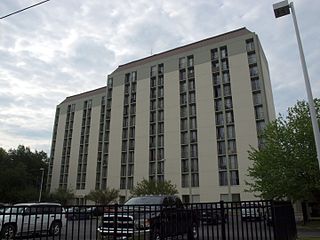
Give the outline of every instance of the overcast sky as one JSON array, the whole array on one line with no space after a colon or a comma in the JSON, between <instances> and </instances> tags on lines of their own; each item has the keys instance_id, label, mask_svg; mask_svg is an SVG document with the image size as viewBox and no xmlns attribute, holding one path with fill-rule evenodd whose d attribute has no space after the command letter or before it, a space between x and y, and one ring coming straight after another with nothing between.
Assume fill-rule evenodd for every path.
<instances>
[{"instance_id":1,"label":"overcast sky","mask_svg":"<svg viewBox=\"0 0 320 240\"><path fill-rule=\"evenodd\" d=\"M173 48L239 28L245 27L258 34L269 63L276 113L283 113L298 100L307 99L291 15L275 20L272 7L274 1L266 0L159 0L155 1L149 0L52 0L46 3L16 15L0 20L0 146L6 149L15 148L20 144L39 150L49 152L56 105L69 96L104 86L106 82L106 75L112 72L118 65L141 58ZM320 97L320 13L320 1L310 0L294 0L314 97ZM0 17L12 12L39 2L35 0L0 0Z\"/></svg>"}]
</instances>

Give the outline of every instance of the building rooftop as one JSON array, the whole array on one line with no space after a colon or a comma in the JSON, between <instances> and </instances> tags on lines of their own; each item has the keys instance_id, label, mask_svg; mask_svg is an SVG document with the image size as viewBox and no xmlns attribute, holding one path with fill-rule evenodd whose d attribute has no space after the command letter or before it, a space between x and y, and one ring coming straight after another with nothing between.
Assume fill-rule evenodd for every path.
<instances>
[{"instance_id":1,"label":"building rooftop","mask_svg":"<svg viewBox=\"0 0 320 240\"><path fill-rule=\"evenodd\" d=\"M180 54L184 52L190 51L194 49L213 44L217 43L240 36L245 35L252 32L247 29L244 27L232 31L208 38L189 44L182 46L163 52L156 54L121 65L119 65L117 69L113 73L120 71L150 62L158 60L162 58L169 57L175 55Z\"/></svg>"},{"instance_id":2,"label":"building rooftop","mask_svg":"<svg viewBox=\"0 0 320 240\"><path fill-rule=\"evenodd\" d=\"M67 97L64 101L59 104L59 105L64 103L80 99L89 97L99 94L106 93L106 87L101 87L99 88L85 92L78 94Z\"/></svg>"}]
</instances>

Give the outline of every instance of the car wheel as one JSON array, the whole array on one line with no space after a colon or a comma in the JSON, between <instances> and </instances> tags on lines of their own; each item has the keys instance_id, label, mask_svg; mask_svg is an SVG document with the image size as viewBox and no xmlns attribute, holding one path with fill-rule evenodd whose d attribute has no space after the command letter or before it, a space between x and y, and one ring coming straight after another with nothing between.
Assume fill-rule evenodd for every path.
<instances>
[{"instance_id":1,"label":"car wheel","mask_svg":"<svg viewBox=\"0 0 320 240\"><path fill-rule=\"evenodd\" d=\"M60 234L61 232L61 227L62 227L60 222L55 221L53 222L52 223L50 227L50 230L49 231L50 235L56 236Z\"/></svg>"},{"instance_id":2,"label":"car wheel","mask_svg":"<svg viewBox=\"0 0 320 240\"><path fill-rule=\"evenodd\" d=\"M194 223L188 233L188 240L197 240L198 238L198 228L197 224Z\"/></svg>"},{"instance_id":3,"label":"car wheel","mask_svg":"<svg viewBox=\"0 0 320 240\"><path fill-rule=\"evenodd\" d=\"M15 239L16 231L16 230L15 226L14 226L10 224L6 225L5 225L2 230L0 235L0 239L3 240Z\"/></svg>"}]
</instances>

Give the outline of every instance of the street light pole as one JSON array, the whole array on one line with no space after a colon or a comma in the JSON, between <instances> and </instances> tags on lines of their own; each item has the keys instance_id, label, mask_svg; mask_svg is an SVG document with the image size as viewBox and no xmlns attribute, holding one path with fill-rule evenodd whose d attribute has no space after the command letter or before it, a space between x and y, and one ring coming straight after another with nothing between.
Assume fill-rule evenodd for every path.
<instances>
[{"instance_id":1,"label":"street light pole","mask_svg":"<svg viewBox=\"0 0 320 240\"><path fill-rule=\"evenodd\" d=\"M310 113L312 124L315 142L319 167L320 169L320 134L319 127L316 114L314 102L312 94L310 82L307 68L304 54L300 35L296 16L293 1L289 4L287 0L274 4L273 6L276 19L277 18L286 15L290 14L290 8L291 10L292 16L296 34L299 50L300 57L306 88Z\"/></svg>"},{"instance_id":2,"label":"street light pole","mask_svg":"<svg viewBox=\"0 0 320 240\"><path fill-rule=\"evenodd\" d=\"M41 173L42 171L41 179L40 190L39 194L39 198L38 202L41 202L42 190L43 186L44 174L44 168L40 168Z\"/></svg>"}]
</instances>

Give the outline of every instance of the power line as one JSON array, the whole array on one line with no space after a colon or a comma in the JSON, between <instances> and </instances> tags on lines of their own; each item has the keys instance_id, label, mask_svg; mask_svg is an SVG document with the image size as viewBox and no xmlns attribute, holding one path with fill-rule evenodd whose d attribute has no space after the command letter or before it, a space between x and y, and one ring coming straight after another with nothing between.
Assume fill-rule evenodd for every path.
<instances>
[{"instance_id":1,"label":"power line","mask_svg":"<svg viewBox=\"0 0 320 240\"><path fill-rule=\"evenodd\" d=\"M0 19L3 19L10 16L17 14L33 7L37 6L46 2L51 1L49 0L45 0L43 1L42 1L33 5L30 6L23 9L18 10L7 15L0 17Z\"/></svg>"}]
</instances>

